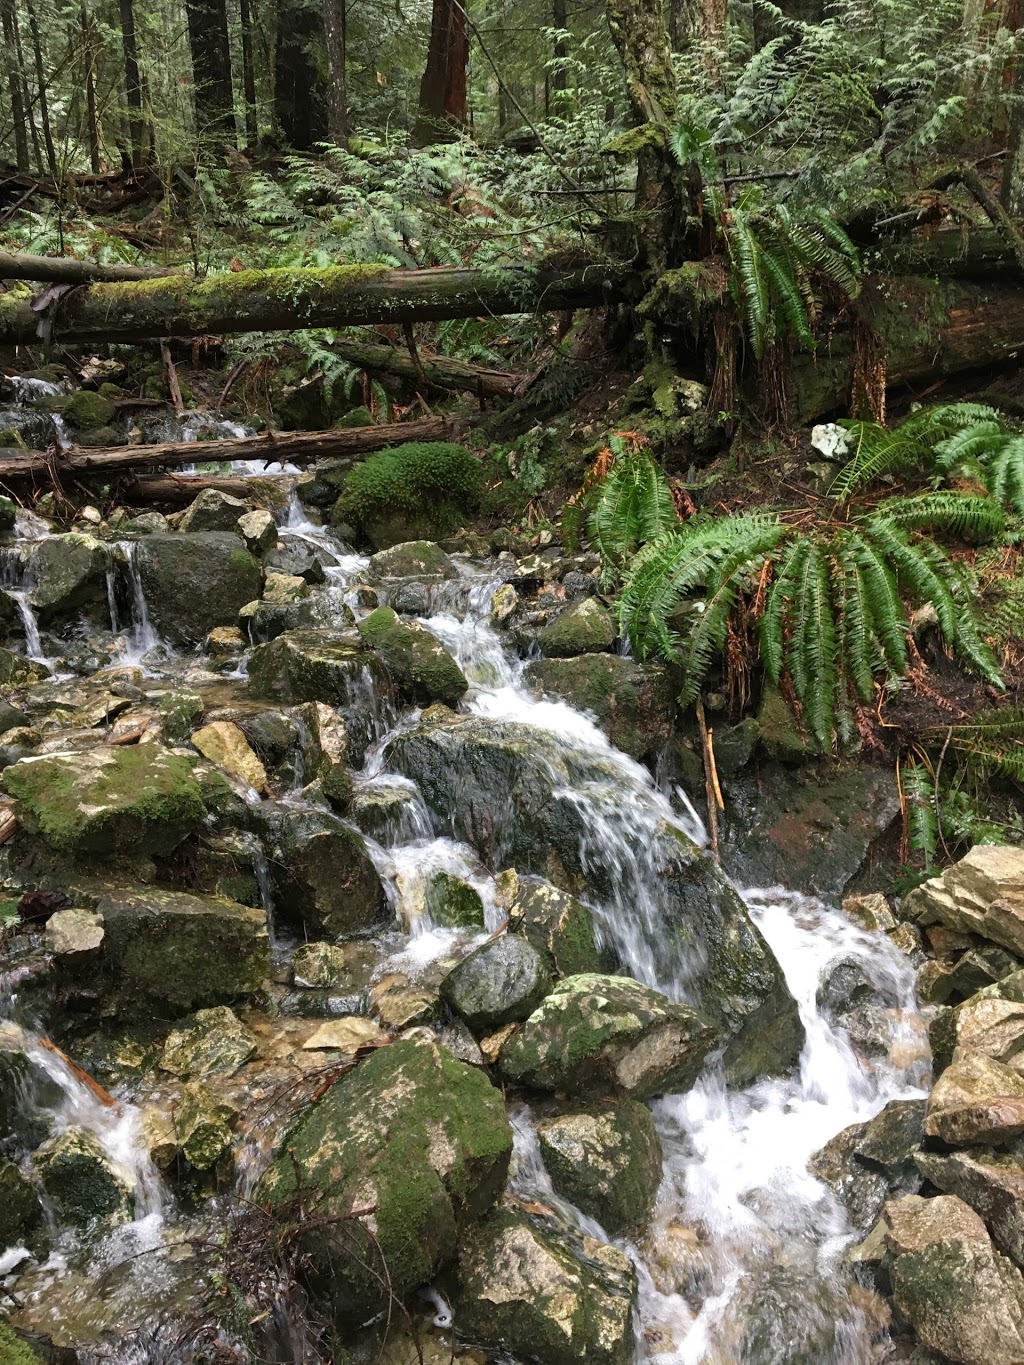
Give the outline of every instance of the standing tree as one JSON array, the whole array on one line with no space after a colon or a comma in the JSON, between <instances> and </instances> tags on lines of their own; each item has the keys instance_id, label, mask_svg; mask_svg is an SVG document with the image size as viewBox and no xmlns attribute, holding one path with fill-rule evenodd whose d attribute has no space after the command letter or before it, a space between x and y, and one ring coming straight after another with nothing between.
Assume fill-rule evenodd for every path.
<instances>
[{"instance_id":1,"label":"standing tree","mask_svg":"<svg viewBox=\"0 0 1024 1365\"><path fill-rule=\"evenodd\" d=\"M210 136L222 145L236 145L230 46L227 17L226 0L186 0L186 7L192 63L197 131L201 137Z\"/></svg>"},{"instance_id":2,"label":"standing tree","mask_svg":"<svg viewBox=\"0 0 1024 1365\"><path fill-rule=\"evenodd\" d=\"M276 125L284 139L296 150L307 151L326 134L323 87L312 56L313 47L319 37L322 15L319 0L279 0L277 11L277 38L274 62L274 112Z\"/></svg>"},{"instance_id":3,"label":"standing tree","mask_svg":"<svg viewBox=\"0 0 1024 1365\"><path fill-rule=\"evenodd\" d=\"M250 0L240 0L240 21L243 83L245 140L247 147L256 147L259 135L257 116L255 75L253 45L253 25Z\"/></svg>"},{"instance_id":4,"label":"standing tree","mask_svg":"<svg viewBox=\"0 0 1024 1365\"><path fill-rule=\"evenodd\" d=\"M347 57L347 0L323 0L323 16L328 72L327 115L329 141L342 147L348 140Z\"/></svg>"},{"instance_id":5,"label":"standing tree","mask_svg":"<svg viewBox=\"0 0 1024 1365\"><path fill-rule=\"evenodd\" d=\"M0 0L0 20L7 57L6 61L12 118L14 127L16 162L18 171L25 172L29 171L28 114L23 73L18 56L20 44L15 0Z\"/></svg>"},{"instance_id":6,"label":"standing tree","mask_svg":"<svg viewBox=\"0 0 1024 1365\"><path fill-rule=\"evenodd\" d=\"M467 15L461 0L433 0L431 28L427 60L420 86L418 114L413 133L414 142L421 146L436 142L452 140L467 124L467 80L469 49Z\"/></svg>"},{"instance_id":7,"label":"standing tree","mask_svg":"<svg viewBox=\"0 0 1024 1365\"><path fill-rule=\"evenodd\" d=\"M151 131L144 114L143 85L140 73L134 13L133 0L119 0L120 18L124 59L126 97L129 114L129 124L132 165L136 167L145 163L149 158L151 147Z\"/></svg>"}]
</instances>

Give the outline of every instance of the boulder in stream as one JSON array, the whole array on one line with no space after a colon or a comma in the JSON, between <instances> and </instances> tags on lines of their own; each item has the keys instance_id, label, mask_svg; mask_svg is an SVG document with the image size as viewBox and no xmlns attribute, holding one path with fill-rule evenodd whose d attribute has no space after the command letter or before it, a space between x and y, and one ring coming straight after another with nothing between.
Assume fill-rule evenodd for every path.
<instances>
[{"instance_id":1,"label":"boulder in stream","mask_svg":"<svg viewBox=\"0 0 1024 1365\"><path fill-rule=\"evenodd\" d=\"M940 924L950 929L979 936L1008 950L1019 957L1024 957L1024 848L977 845L963 858L911 892L904 901L905 915L923 926Z\"/></svg>"},{"instance_id":2,"label":"boulder in stream","mask_svg":"<svg viewBox=\"0 0 1024 1365\"><path fill-rule=\"evenodd\" d=\"M301 1236L313 1291L341 1320L361 1322L388 1306L386 1283L399 1298L432 1279L439 1269L453 1259L470 1225L487 1211L504 1188L513 1140L501 1095L482 1071L455 1060L444 1048L422 1039L406 1039L378 1049L335 1083L299 1117L254 1194L283 1220L299 1216L297 1181L301 1184L301 1215L310 1226ZM342 1240L328 1221L333 1218L346 1219Z\"/></svg>"},{"instance_id":3,"label":"boulder in stream","mask_svg":"<svg viewBox=\"0 0 1024 1365\"><path fill-rule=\"evenodd\" d=\"M430 584L457 578L457 571L453 562L440 546L431 541L417 540L398 543L377 552L370 558L367 573L371 581L380 583L398 580L414 580Z\"/></svg>"},{"instance_id":4,"label":"boulder in stream","mask_svg":"<svg viewBox=\"0 0 1024 1365\"><path fill-rule=\"evenodd\" d=\"M82 1229L101 1222L108 1225L131 1221L134 1205L132 1186L124 1174L117 1170L94 1136L85 1130L71 1127L36 1151L34 1163L44 1189L62 1221Z\"/></svg>"},{"instance_id":5,"label":"boulder in stream","mask_svg":"<svg viewBox=\"0 0 1024 1365\"><path fill-rule=\"evenodd\" d=\"M618 654L588 653L572 658L545 658L532 661L526 667L525 678L531 689L546 696L563 699L578 710L592 714L602 730L616 747L635 758L654 753L662 748L672 736L675 711L675 693L666 666L656 663L642 663Z\"/></svg>"},{"instance_id":6,"label":"boulder in stream","mask_svg":"<svg viewBox=\"0 0 1024 1365\"><path fill-rule=\"evenodd\" d=\"M652 1212L662 1174L662 1149L651 1112L644 1103L624 1097L610 1104L597 1105L537 1121L536 1129L544 1162L556 1191L598 1222L611 1237L643 1227Z\"/></svg>"},{"instance_id":7,"label":"boulder in stream","mask_svg":"<svg viewBox=\"0 0 1024 1365\"><path fill-rule=\"evenodd\" d=\"M191 736L191 743L204 757L227 774L236 778L259 793L265 793L267 786L267 773L262 763L250 746L243 731L231 721L214 721L193 732Z\"/></svg>"},{"instance_id":8,"label":"boulder in stream","mask_svg":"<svg viewBox=\"0 0 1024 1365\"><path fill-rule=\"evenodd\" d=\"M1024 1269L1024 1166L1016 1155L991 1149L975 1149L942 1153L919 1151L914 1158L922 1176L938 1189L962 1200L985 1220L996 1247Z\"/></svg>"},{"instance_id":9,"label":"boulder in stream","mask_svg":"<svg viewBox=\"0 0 1024 1365\"><path fill-rule=\"evenodd\" d=\"M43 1211L38 1192L33 1184L22 1174L17 1165L9 1161L1 1161L0 1166L0 1250L21 1245L43 1222ZM4 1360L0 1349L0 1361Z\"/></svg>"},{"instance_id":10,"label":"boulder in stream","mask_svg":"<svg viewBox=\"0 0 1024 1365\"><path fill-rule=\"evenodd\" d=\"M552 988L551 978L542 957L529 941L512 934L504 934L469 953L444 979L441 986L441 997L475 1032L485 1033L530 1016Z\"/></svg>"},{"instance_id":11,"label":"boulder in stream","mask_svg":"<svg viewBox=\"0 0 1024 1365\"><path fill-rule=\"evenodd\" d=\"M160 1069L182 1078L194 1078L214 1074L231 1075L257 1053L257 1039L228 1006L219 1006L197 1012L191 1020L182 1023L168 1035L160 1057Z\"/></svg>"},{"instance_id":12,"label":"boulder in stream","mask_svg":"<svg viewBox=\"0 0 1024 1365\"><path fill-rule=\"evenodd\" d=\"M925 1125L925 1134L954 1147L1014 1141L1024 1135L1024 1078L1007 1066L980 1053L966 1053L957 1058L940 1076L929 1097Z\"/></svg>"},{"instance_id":13,"label":"boulder in stream","mask_svg":"<svg viewBox=\"0 0 1024 1365\"><path fill-rule=\"evenodd\" d=\"M542 1090L555 1090L591 1097L626 1094L641 1099L660 1094L685 1091L692 1086L717 1038L708 1020L688 1006L676 1004L657 991L628 978L587 974L564 979L501 1049L499 1067L506 1080Z\"/></svg>"},{"instance_id":14,"label":"boulder in stream","mask_svg":"<svg viewBox=\"0 0 1024 1365\"><path fill-rule=\"evenodd\" d=\"M615 964L609 960L611 955L598 947L592 914L579 899L540 877L521 876L513 869L500 874L499 883L508 903L510 929L526 937L543 955L549 970L557 978L609 970Z\"/></svg>"},{"instance_id":15,"label":"boulder in stream","mask_svg":"<svg viewBox=\"0 0 1024 1365\"><path fill-rule=\"evenodd\" d=\"M233 531L241 517L249 511L248 505L243 501L218 489L208 488L202 490L182 513L176 527L180 532Z\"/></svg>"},{"instance_id":16,"label":"boulder in stream","mask_svg":"<svg viewBox=\"0 0 1024 1365\"><path fill-rule=\"evenodd\" d=\"M108 544L87 533L73 532L67 534L47 537L32 545L28 569L33 585L28 597L42 627L70 625L84 616L94 622L109 626L109 610L107 590L107 573L124 554L115 546Z\"/></svg>"},{"instance_id":17,"label":"boulder in stream","mask_svg":"<svg viewBox=\"0 0 1024 1365\"><path fill-rule=\"evenodd\" d=\"M468 688L467 680L455 660L428 629L420 623L400 620L392 607L381 606L358 624L359 633L382 659L400 694L411 703L427 704L438 701L454 705Z\"/></svg>"},{"instance_id":18,"label":"boulder in stream","mask_svg":"<svg viewBox=\"0 0 1024 1365\"><path fill-rule=\"evenodd\" d=\"M609 609L594 597L587 597L562 612L539 632L538 644L547 658L568 658L591 653L610 650L615 642L616 634L615 622Z\"/></svg>"},{"instance_id":19,"label":"boulder in stream","mask_svg":"<svg viewBox=\"0 0 1024 1365\"><path fill-rule=\"evenodd\" d=\"M265 509L256 509L242 513L237 520L236 527L251 554L262 556L275 548L278 542L278 534L277 525L272 514Z\"/></svg>"},{"instance_id":20,"label":"boulder in stream","mask_svg":"<svg viewBox=\"0 0 1024 1365\"><path fill-rule=\"evenodd\" d=\"M553 1220L534 1218L510 1202L496 1210L466 1237L459 1254L460 1291L455 1306L459 1332L492 1348L547 1365L630 1365L634 1358L633 1305L636 1289L635 1273L627 1257L620 1250L579 1234Z\"/></svg>"},{"instance_id":21,"label":"boulder in stream","mask_svg":"<svg viewBox=\"0 0 1024 1365\"><path fill-rule=\"evenodd\" d=\"M100 746L85 751L63 752L22 760L3 771L3 786L15 799L15 811L22 826L58 852L90 856L170 854L207 813L190 761L155 744L122 747Z\"/></svg>"},{"instance_id":22,"label":"boulder in stream","mask_svg":"<svg viewBox=\"0 0 1024 1365\"><path fill-rule=\"evenodd\" d=\"M235 625L242 605L260 596L262 585L261 567L237 534L220 531L198 531L187 535L154 533L138 543L139 573L151 623L160 637L178 648L197 648L214 627Z\"/></svg>"}]
</instances>

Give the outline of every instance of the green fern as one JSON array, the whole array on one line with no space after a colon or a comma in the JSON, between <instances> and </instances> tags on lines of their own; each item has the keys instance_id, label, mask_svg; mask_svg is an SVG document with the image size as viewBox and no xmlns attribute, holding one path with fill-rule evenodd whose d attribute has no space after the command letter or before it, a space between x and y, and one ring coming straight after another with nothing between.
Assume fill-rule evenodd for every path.
<instances>
[{"instance_id":1,"label":"green fern","mask_svg":"<svg viewBox=\"0 0 1024 1365\"><path fill-rule=\"evenodd\" d=\"M642 452L626 454L622 438L613 436L609 443L617 458L606 476L595 489L588 526L589 534L604 563L606 582L613 577L627 555L643 544L653 541L679 522L668 484L652 459Z\"/></svg>"},{"instance_id":2,"label":"green fern","mask_svg":"<svg viewBox=\"0 0 1024 1365\"><path fill-rule=\"evenodd\" d=\"M926 868L934 867L939 835L939 827L933 773L923 764L913 760L902 765L901 776L909 847L921 856Z\"/></svg>"}]
</instances>

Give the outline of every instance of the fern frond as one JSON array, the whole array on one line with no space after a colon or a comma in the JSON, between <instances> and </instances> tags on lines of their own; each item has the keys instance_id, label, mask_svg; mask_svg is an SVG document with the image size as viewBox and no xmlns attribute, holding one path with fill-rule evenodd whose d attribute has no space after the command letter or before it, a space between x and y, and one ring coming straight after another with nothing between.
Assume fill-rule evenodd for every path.
<instances>
[{"instance_id":1,"label":"fern frond","mask_svg":"<svg viewBox=\"0 0 1024 1365\"><path fill-rule=\"evenodd\" d=\"M866 703L871 700L874 688L873 673L874 636L870 603L861 567L850 552L849 540L845 533L841 538L841 552L839 558L841 569L839 621L840 633L839 648L843 666L858 697Z\"/></svg>"},{"instance_id":2,"label":"fern frond","mask_svg":"<svg viewBox=\"0 0 1024 1365\"><path fill-rule=\"evenodd\" d=\"M740 209L734 209L726 236L733 267L734 284L745 310L745 321L753 352L759 360L762 356L768 332L769 314L769 295L762 263L762 249L746 217Z\"/></svg>"},{"instance_id":3,"label":"fern frond","mask_svg":"<svg viewBox=\"0 0 1024 1365\"><path fill-rule=\"evenodd\" d=\"M984 475L986 485L994 498L1004 505L1011 507L1019 515L1024 516L1024 436L1004 436L1002 443L990 453Z\"/></svg>"},{"instance_id":4,"label":"fern frond","mask_svg":"<svg viewBox=\"0 0 1024 1365\"><path fill-rule=\"evenodd\" d=\"M813 544L808 537L802 536L791 541L776 568L776 574L768 593L765 611L759 624L759 635L762 660L769 678L776 683L780 681L784 666L785 643L784 634L785 619L788 609L795 599L802 579L804 562Z\"/></svg>"},{"instance_id":5,"label":"fern frond","mask_svg":"<svg viewBox=\"0 0 1024 1365\"><path fill-rule=\"evenodd\" d=\"M1000 536L1005 528L1005 520L996 498L948 490L887 498L865 521L871 527L885 526L934 531L945 531L958 536L969 534L976 539L988 539Z\"/></svg>"},{"instance_id":6,"label":"fern frond","mask_svg":"<svg viewBox=\"0 0 1024 1365\"><path fill-rule=\"evenodd\" d=\"M607 569L618 567L626 555L640 545L654 540L679 523L670 489L662 472L648 455L639 453L618 458L596 491L588 525L589 534Z\"/></svg>"},{"instance_id":7,"label":"fern frond","mask_svg":"<svg viewBox=\"0 0 1024 1365\"><path fill-rule=\"evenodd\" d=\"M773 308L780 311L791 332L809 349L814 349L815 339L809 323L807 306L790 263L782 259L771 250L765 248L762 252L761 261L764 273L770 283Z\"/></svg>"},{"instance_id":8,"label":"fern frond","mask_svg":"<svg viewBox=\"0 0 1024 1365\"><path fill-rule=\"evenodd\" d=\"M835 621L831 598L830 564L824 546L814 545L805 570L800 617L794 624L790 671L797 686L796 654L800 654L806 689L801 697L807 726L824 747L831 746L837 682L837 651Z\"/></svg>"},{"instance_id":9,"label":"fern frond","mask_svg":"<svg viewBox=\"0 0 1024 1365\"><path fill-rule=\"evenodd\" d=\"M867 538L852 532L849 537L850 551L862 577L865 602L869 611L872 631L878 641L884 661L894 673L902 674L907 668L907 623L895 576L884 555Z\"/></svg>"},{"instance_id":10,"label":"fern frond","mask_svg":"<svg viewBox=\"0 0 1024 1365\"><path fill-rule=\"evenodd\" d=\"M923 764L911 761L902 767L902 785L910 849L922 856L926 867L934 866L938 837L938 823L936 811L933 776Z\"/></svg>"}]
</instances>

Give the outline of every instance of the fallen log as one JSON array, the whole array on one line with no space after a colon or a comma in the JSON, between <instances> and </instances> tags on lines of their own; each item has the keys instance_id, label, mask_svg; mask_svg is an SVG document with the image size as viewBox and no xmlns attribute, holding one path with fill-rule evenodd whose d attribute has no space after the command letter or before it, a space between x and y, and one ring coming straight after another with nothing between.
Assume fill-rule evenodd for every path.
<instances>
[{"instance_id":1,"label":"fallen log","mask_svg":"<svg viewBox=\"0 0 1024 1365\"><path fill-rule=\"evenodd\" d=\"M940 379L1003 362L1024 351L1024 286L1008 285L997 290L975 283L914 277L898 279L874 276L866 281L857 307L861 321L860 335L850 327L838 328L811 353L797 353L790 358L791 418L805 424L827 413L848 408L859 346L868 335L878 355L884 356L887 388Z\"/></svg>"},{"instance_id":2,"label":"fallen log","mask_svg":"<svg viewBox=\"0 0 1024 1365\"><path fill-rule=\"evenodd\" d=\"M253 493L252 483L264 476L240 477L213 477L199 476L177 477L169 475L165 477L149 477L137 479L121 491L122 500L128 505L156 503L178 506L188 506L201 491L215 490L243 500L249 498Z\"/></svg>"},{"instance_id":3,"label":"fallen log","mask_svg":"<svg viewBox=\"0 0 1024 1365\"><path fill-rule=\"evenodd\" d=\"M455 358L418 350L419 367L407 350L397 346L345 339L340 339L333 344L332 351L357 368L392 374L438 389L470 392L482 397L513 397L518 386L524 382L524 376L510 372L473 365Z\"/></svg>"},{"instance_id":4,"label":"fallen log","mask_svg":"<svg viewBox=\"0 0 1024 1365\"><path fill-rule=\"evenodd\" d=\"M317 269L246 270L208 276L204 280L174 275L139 281L97 284L71 292L56 303L54 313L40 316L24 298L0 297L0 346L30 344L51 332L65 342L119 342L143 339L445 319L594 307L614 301L620 293L616 280L601 266L561 269L515 265L502 269L455 267L396 269L384 266L349 265Z\"/></svg>"},{"instance_id":5,"label":"fallen log","mask_svg":"<svg viewBox=\"0 0 1024 1365\"><path fill-rule=\"evenodd\" d=\"M440 416L415 421L357 428L301 433L270 432L257 436L206 441L163 443L102 448L73 447L58 454L46 455L0 450L0 480L59 477L65 472L110 474L126 470L238 461L258 461L303 464L321 459L360 455L391 446L413 441L438 441L451 435L451 424Z\"/></svg>"},{"instance_id":6,"label":"fallen log","mask_svg":"<svg viewBox=\"0 0 1024 1365\"><path fill-rule=\"evenodd\" d=\"M0 280L24 280L36 282L63 283L76 286L102 282L129 282L169 276L177 272L158 267L139 267L120 264L108 265L66 257L49 257L0 251Z\"/></svg>"}]
</instances>

